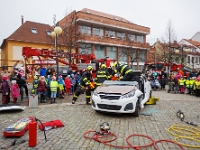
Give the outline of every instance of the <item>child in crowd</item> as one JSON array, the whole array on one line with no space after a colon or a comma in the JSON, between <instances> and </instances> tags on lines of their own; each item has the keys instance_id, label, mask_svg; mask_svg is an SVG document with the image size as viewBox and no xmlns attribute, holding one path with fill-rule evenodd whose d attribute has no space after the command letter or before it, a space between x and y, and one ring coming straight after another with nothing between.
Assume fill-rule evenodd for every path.
<instances>
[{"instance_id":1,"label":"child in crowd","mask_svg":"<svg viewBox=\"0 0 200 150\"><path fill-rule=\"evenodd\" d=\"M62 98L64 98L63 93L64 95L64 88L65 84L63 79L61 75L58 77L59 93L59 97Z\"/></svg>"},{"instance_id":2,"label":"child in crowd","mask_svg":"<svg viewBox=\"0 0 200 150\"><path fill-rule=\"evenodd\" d=\"M33 90L32 94L38 94L38 76L35 75L34 77L33 84Z\"/></svg>"},{"instance_id":3,"label":"child in crowd","mask_svg":"<svg viewBox=\"0 0 200 150\"><path fill-rule=\"evenodd\" d=\"M161 88L161 90L165 90L166 80L164 75L163 74L160 80Z\"/></svg>"},{"instance_id":4,"label":"child in crowd","mask_svg":"<svg viewBox=\"0 0 200 150\"><path fill-rule=\"evenodd\" d=\"M50 83L52 80L52 75L47 75L47 80L46 78L47 86L47 91L46 95L47 93L47 98L49 98L50 100L51 96Z\"/></svg>"},{"instance_id":5,"label":"child in crowd","mask_svg":"<svg viewBox=\"0 0 200 150\"><path fill-rule=\"evenodd\" d=\"M38 82L38 91L40 95L40 103L46 103L46 90L47 92L46 85L47 87L46 83L45 78L44 76L40 76L40 78Z\"/></svg>"},{"instance_id":6,"label":"child in crowd","mask_svg":"<svg viewBox=\"0 0 200 150\"><path fill-rule=\"evenodd\" d=\"M2 104L8 104L10 101L10 87L8 83L8 78L9 77L5 76L2 78L2 82L3 81L1 86L2 96Z\"/></svg>"},{"instance_id":7,"label":"child in crowd","mask_svg":"<svg viewBox=\"0 0 200 150\"><path fill-rule=\"evenodd\" d=\"M70 91L73 96L74 93L74 89L75 91L74 87L75 89L76 80L73 73L72 75L71 73L71 80L70 78L72 85L71 83L71 87Z\"/></svg>"},{"instance_id":8,"label":"child in crowd","mask_svg":"<svg viewBox=\"0 0 200 150\"><path fill-rule=\"evenodd\" d=\"M70 75L68 75L65 79L66 93L68 95L70 95L70 91L71 87L72 84L70 79Z\"/></svg>"},{"instance_id":9,"label":"child in crowd","mask_svg":"<svg viewBox=\"0 0 200 150\"><path fill-rule=\"evenodd\" d=\"M56 77L54 76L53 75L52 80L50 83L51 97L51 102L50 102L52 105L53 101L53 99L55 104L55 102L57 93L58 83L56 80Z\"/></svg>"},{"instance_id":10,"label":"child in crowd","mask_svg":"<svg viewBox=\"0 0 200 150\"><path fill-rule=\"evenodd\" d=\"M24 68L22 67L18 69L18 74L20 74L22 79L26 79L25 78Z\"/></svg>"},{"instance_id":11,"label":"child in crowd","mask_svg":"<svg viewBox=\"0 0 200 150\"><path fill-rule=\"evenodd\" d=\"M185 93L185 80L183 76L181 76L179 82L180 89L180 93L183 94Z\"/></svg>"},{"instance_id":12,"label":"child in crowd","mask_svg":"<svg viewBox=\"0 0 200 150\"><path fill-rule=\"evenodd\" d=\"M13 103L16 103L17 102L17 98L20 97L19 87L17 83L16 85L16 80L12 80L11 83L11 95L13 99Z\"/></svg>"}]
</instances>

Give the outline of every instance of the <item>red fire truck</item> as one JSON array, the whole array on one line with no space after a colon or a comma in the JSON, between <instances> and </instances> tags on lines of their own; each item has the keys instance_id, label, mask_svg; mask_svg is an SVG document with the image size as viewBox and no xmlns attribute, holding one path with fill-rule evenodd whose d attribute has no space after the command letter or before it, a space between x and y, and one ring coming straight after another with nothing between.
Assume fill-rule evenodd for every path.
<instances>
[{"instance_id":1,"label":"red fire truck","mask_svg":"<svg viewBox=\"0 0 200 150\"><path fill-rule=\"evenodd\" d=\"M100 59L96 59L95 55L93 54L82 54L72 53L61 51L59 50L57 56L58 54L58 62L65 65L63 65L59 66L59 70L63 70L60 68L64 68L66 69L70 67L73 69L71 70L77 70L82 71L82 70L87 68L87 66L91 66L94 68L93 71L93 76L95 76L96 72L100 64L106 64L107 67L111 66L112 62L113 64L115 60L111 58L107 57ZM41 49L34 48L28 47L23 47L22 51L22 55L24 58L26 63L25 64L26 69L32 70L31 69L36 65L41 65L39 66L46 65L56 65L56 59L57 59L55 50ZM39 58L37 60L33 60L32 57L34 56ZM31 60L32 58L32 62Z\"/></svg>"},{"instance_id":2,"label":"red fire truck","mask_svg":"<svg viewBox=\"0 0 200 150\"><path fill-rule=\"evenodd\" d=\"M161 70L161 69L165 68L163 69L168 70L168 63L162 62L152 62L148 63L150 62L145 62L144 66L145 68L145 70L154 70L158 72L162 71ZM184 67L184 65L175 63L171 63L170 66L170 70L173 71L178 71L176 70L180 69Z\"/></svg>"}]
</instances>

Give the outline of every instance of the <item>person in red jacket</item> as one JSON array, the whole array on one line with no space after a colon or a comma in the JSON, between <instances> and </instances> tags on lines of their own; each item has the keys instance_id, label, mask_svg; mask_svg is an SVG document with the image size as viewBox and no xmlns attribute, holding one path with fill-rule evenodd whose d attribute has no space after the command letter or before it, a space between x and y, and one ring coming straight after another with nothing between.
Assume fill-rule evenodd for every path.
<instances>
[{"instance_id":1,"label":"person in red jacket","mask_svg":"<svg viewBox=\"0 0 200 150\"><path fill-rule=\"evenodd\" d=\"M69 75L65 78L65 82L64 80L66 88L66 94L69 95L70 95L70 91L72 84L71 80L70 79L70 75Z\"/></svg>"}]
</instances>

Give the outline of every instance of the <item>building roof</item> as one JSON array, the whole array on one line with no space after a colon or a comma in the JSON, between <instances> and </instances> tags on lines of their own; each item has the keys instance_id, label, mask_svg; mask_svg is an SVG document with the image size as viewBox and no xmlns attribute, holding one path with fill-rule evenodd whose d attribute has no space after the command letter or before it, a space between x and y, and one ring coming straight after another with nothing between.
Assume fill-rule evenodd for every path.
<instances>
[{"instance_id":1,"label":"building roof","mask_svg":"<svg viewBox=\"0 0 200 150\"><path fill-rule=\"evenodd\" d=\"M131 23L131 22L122 17L114 15L101 12L86 8L84 8L80 11L82 12L95 15L104 17L112 19L119 21L130 23Z\"/></svg>"},{"instance_id":2,"label":"building roof","mask_svg":"<svg viewBox=\"0 0 200 150\"><path fill-rule=\"evenodd\" d=\"M183 39L186 41L197 47L200 47L200 42L194 41L190 39Z\"/></svg>"},{"instance_id":3,"label":"building roof","mask_svg":"<svg viewBox=\"0 0 200 150\"><path fill-rule=\"evenodd\" d=\"M49 33L51 33L52 30L53 32L53 27L47 24L33 22L29 21L27 21L23 24L7 38L5 39L4 40L1 46L2 48L5 42L5 41L9 40L16 41L27 42L34 43L49 44L53 44L54 42L51 37ZM34 32L36 33L33 33Z\"/></svg>"}]
</instances>

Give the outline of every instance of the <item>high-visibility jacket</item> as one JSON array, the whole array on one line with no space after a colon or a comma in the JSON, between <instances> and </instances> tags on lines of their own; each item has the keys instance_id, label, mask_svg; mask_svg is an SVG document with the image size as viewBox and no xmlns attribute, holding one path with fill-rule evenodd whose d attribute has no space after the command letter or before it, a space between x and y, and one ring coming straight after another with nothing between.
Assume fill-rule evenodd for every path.
<instances>
[{"instance_id":1,"label":"high-visibility jacket","mask_svg":"<svg viewBox=\"0 0 200 150\"><path fill-rule=\"evenodd\" d=\"M91 73L85 72L84 72L81 79L80 83L80 87L83 87L90 86L91 82L89 81L91 81L91 77L92 77Z\"/></svg>"},{"instance_id":2,"label":"high-visibility jacket","mask_svg":"<svg viewBox=\"0 0 200 150\"><path fill-rule=\"evenodd\" d=\"M50 84L50 89L52 92L56 92L58 87L58 82L56 81L51 81Z\"/></svg>"},{"instance_id":3,"label":"high-visibility jacket","mask_svg":"<svg viewBox=\"0 0 200 150\"><path fill-rule=\"evenodd\" d=\"M104 68L100 69L97 71L96 78L97 78L96 81L96 85L99 86L106 80L110 79L110 75L107 70L108 69L102 69Z\"/></svg>"},{"instance_id":4,"label":"high-visibility jacket","mask_svg":"<svg viewBox=\"0 0 200 150\"><path fill-rule=\"evenodd\" d=\"M184 86L185 82L185 80L184 79L180 79L179 81L179 85Z\"/></svg>"},{"instance_id":5,"label":"high-visibility jacket","mask_svg":"<svg viewBox=\"0 0 200 150\"><path fill-rule=\"evenodd\" d=\"M189 88L193 88L194 86L195 80L193 79L191 79L189 83Z\"/></svg>"},{"instance_id":6,"label":"high-visibility jacket","mask_svg":"<svg viewBox=\"0 0 200 150\"><path fill-rule=\"evenodd\" d=\"M38 88L38 80L34 80L33 83L33 88L36 89Z\"/></svg>"},{"instance_id":7,"label":"high-visibility jacket","mask_svg":"<svg viewBox=\"0 0 200 150\"><path fill-rule=\"evenodd\" d=\"M133 72L132 68L131 70L130 67L127 65L121 64L115 69L117 69L117 73L118 72L123 76L131 72Z\"/></svg>"},{"instance_id":8,"label":"high-visibility jacket","mask_svg":"<svg viewBox=\"0 0 200 150\"><path fill-rule=\"evenodd\" d=\"M195 89L200 89L200 81L196 81L194 85L195 85L194 88Z\"/></svg>"},{"instance_id":9,"label":"high-visibility jacket","mask_svg":"<svg viewBox=\"0 0 200 150\"><path fill-rule=\"evenodd\" d=\"M190 81L191 80L187 79L185 81L186 88L189 88L190 86Z\"/></svg>"}]
</instances>

